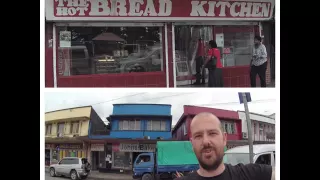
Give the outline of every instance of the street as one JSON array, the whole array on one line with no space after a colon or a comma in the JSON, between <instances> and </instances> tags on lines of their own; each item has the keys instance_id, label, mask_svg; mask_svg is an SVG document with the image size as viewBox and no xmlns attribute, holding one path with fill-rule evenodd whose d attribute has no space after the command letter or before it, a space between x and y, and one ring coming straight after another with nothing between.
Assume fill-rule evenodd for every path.
<instances>
[{"instance_id":1,"label":"street","mask_svg":"<svg viewBox=\"0 0 320 180\"><path fill-rule=\"evenodd\" d=\"M132 180L131 175L124 175L114 174L98 173L93 172L86 180ZM71 180L70 178L66 177L51 177L48 171L46 171L45 174L45 180Z\"/></svg>"},{"instance_id":2,"label":"street","mask_svg":"<svg viewBox=\"0 0 320 180\"><path fill-rule=\"evenodd\" d=\"M45 175L45 180L70 180L70 178L62 177L51 177L49 173L46 172Z\"/></svg>"}]
</instances>

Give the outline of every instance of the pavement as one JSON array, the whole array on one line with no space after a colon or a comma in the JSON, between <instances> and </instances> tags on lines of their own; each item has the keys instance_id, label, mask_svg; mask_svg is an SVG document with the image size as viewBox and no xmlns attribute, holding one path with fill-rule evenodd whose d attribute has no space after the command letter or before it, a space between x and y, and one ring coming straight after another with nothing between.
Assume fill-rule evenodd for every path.
<instances>
[{"instance_id":1,"label":"pavement","mask_svg":"<svg viewBox=\"0 0 320 180\"><path fill-rule=\"evenodd\" d=\"M131 174L126 174L108 173L101 173L97 171L92 171L89 176L88 176L86 180L131 180L133 179ZM45 180L70 180L70 178L62 177L51 177L49 173L49 168L46 167L45 170Z\"/></svg>"}]
</instances>

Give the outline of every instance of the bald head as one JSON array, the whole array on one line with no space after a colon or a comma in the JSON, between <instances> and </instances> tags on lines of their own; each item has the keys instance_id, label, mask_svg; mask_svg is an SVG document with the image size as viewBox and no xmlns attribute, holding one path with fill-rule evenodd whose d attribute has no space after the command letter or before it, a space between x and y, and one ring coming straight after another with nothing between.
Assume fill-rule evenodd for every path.
<instances>
[{"instance_id":1,"label":"bald head","mask_svg":"<svg viewBox=\"0 0 320 180\"><path fill-rule=\"evenodd\" d=\"M213 126L220 128L221 131L223 131L220 120L216 116L211 113L205 112L203 112L198 114L193 118L190 126L191 134L193 134L193 129L198 129L198 125L203 123L210 124Z\"/></svg>"},{"instance_id":2,"label":"bald head","mask_svg":"<svg viewBox=\"0 0 320 180\"><path fill-rule=\"evenodd\" d=\"M213 171L217 169L222 163L224 152L224 146L226 146L226 134L222 131L221 122L216 116L211 113L204 112L196 115L193 119L190 126L191 134L192 138L190 139L195 153L199 162L201 168L209 171Z\"/></svg>"}]
</instances>

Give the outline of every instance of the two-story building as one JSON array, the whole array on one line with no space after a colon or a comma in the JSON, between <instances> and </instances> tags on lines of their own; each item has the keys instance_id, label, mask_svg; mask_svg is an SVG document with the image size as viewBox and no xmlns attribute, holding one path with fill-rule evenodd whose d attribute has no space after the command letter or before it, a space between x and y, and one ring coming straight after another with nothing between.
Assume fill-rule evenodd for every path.
<instances>
[{"instance_id":1,"label":"two-story building","mask_svg":"<svg viewBox=\"0 0 320 180\"><path fill-rule=\"evenodd\" d=\"M90 120L98 121L102 121L95 111L91 106L87 106L83 107L78 107L66 109L59 110L45 113L45 161L47 166L53 163L57 163L61 158L66 157L87 157L87 152L88 144L83 142L81 138L89 136L88 135L89 124Z\"/></svg>"},{"instance_id":2,"label":"two-story building","mask_svg":"<svg viewBox=\"0 0 320 180\"><path fill-rule=\"evenodd\" d=\"M241 119L239 119L238 113L235 111L226 110L213 108L194 106L185 105L183 113L173 129L172 132L173 139L178 140L190 140L191 136L190 127L191 122L195 115L196 115L202 112L207 112L211 113L215 115L221 120L222 126L227 134L227 138L228 142L226 146L231 147L243 142L240 142L242 137L242 132Z\"/></svg>"},{"instance_id":3,"label":"two-story building","mask_svg":"<svg viewBox=\"0 0 320 180\"><path fill-rule=\"evenodd\" d=\"M145 152L151 152L155 151L156 142L160 140L168 140L172 139L171 132L172 117L171 112L171 105L159 104L113 104L113 113L107 119L109 122L108 126L110 132L103 128L102 122L93 120L90 122L89 139L91 146L90 150L91 156L92 168L102 171L123 170L130 170L131 172L133 162L140 153Z\"/></svg>"},{"instance_id":4,"label":"two-story building","mask_svg":"<svg viewBox=\"0 0 320 180\"><path fill-rule=\"evenodd\" d=\"M250 113L249 115L251 120L252 136L252 140L254 141L263 143L264 142L274 142L275 140L275 114L270 115L270 116L254 113ZM242 121L242 138L244 139L248 139L248 130L246 116L244 111L238 111L239 117Z\"/></svg>"}]
</instances>

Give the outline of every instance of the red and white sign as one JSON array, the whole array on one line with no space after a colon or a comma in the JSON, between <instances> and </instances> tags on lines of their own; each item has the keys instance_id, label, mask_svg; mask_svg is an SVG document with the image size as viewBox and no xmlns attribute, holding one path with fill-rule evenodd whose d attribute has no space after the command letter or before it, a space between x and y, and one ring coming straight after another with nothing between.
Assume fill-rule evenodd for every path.
<instances>
[{"instance_id":1,"label":"red and white sign","mask_svg":"<svg viewBox=\"0 0 320 180\"><path fill-rule=\"evenodd\" d=\"M46 20L90 20L95 21L99 20L108 21L142 20L155 21L168 21L191 20L254 20L266 20L272 18L274 4L275 0L252 0L248 1L238 0L187 0L46 0Z\"/></svg>"}]
</instances>

